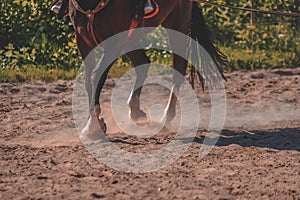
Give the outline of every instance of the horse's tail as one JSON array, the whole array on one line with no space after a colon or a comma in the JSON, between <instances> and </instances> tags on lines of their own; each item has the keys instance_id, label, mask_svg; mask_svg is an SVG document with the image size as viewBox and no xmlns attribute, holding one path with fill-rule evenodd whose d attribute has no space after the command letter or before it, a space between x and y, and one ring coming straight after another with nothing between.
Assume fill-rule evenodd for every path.
<instances>
[{"instance_id":1,"label":"horse's tail","mask_svg":"<svg viewBox=\"0 0 300 200\"><path fill-rule=\"evenodd\" d=\"M203 16L202 11L198 4L199 3L194 2L192 8L192 16L190 30L190 37L196 41L204 48L209 55L208 57L202 52L200 47L195 47L191 48L194 50L191 55L193 61L193 65L191 74L192 84L193 86L194 82L195 74L198 74L203 86L204 81L202 76L209 76L216 73L220 74L222 78L226 80L226 79L223 73L222 66L225 66L227 63L227 57L217 49L217 48L213 43L209 35L209 31L207 27ZM206 59L210 56L214 62L218 72L214 69L214 67L209 60ZM209 77L206 77L205 80L209 79ZM198 67L196 72L195 67ZM199 70L198 66L201 68ZM209 67L211 69L206 69Z\"/></svg>"}]
</instances>

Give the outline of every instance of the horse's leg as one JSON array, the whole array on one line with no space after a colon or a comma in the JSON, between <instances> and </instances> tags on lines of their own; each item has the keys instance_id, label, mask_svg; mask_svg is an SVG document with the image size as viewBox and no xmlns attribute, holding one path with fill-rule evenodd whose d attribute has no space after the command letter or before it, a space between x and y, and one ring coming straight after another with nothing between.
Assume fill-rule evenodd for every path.
<instances>
[{"instance_id":1,"label":"horse's leg","mask_svg":"<svg viewBox=\"0 0 300 200\"><path fill-rule=\"evenodd\" d=\"M112 63L107 63L107 55L106 52L99 62L96 68L93 70L91 78L92 86L93 86L92 93L93 108L92 106L90 107L91 111L91 116L96 118L97 119L101 129L105 133L107 129L106 125L103 118L100 117L101 112L100 101L100 97L101 91L107 78L108 72L112 65Z\"/></svg>"},{"instance_id":2,"label":"horse's leg","mask_svg":"<svg viewBox=\"0 0 300 200\"><path fill-rule=\"evenodd\" d=\"M142 86L147 76L148 71L150 62L149 58L146 55L144 50L139 49L128 53L126 54L132 61L134 65L136 74L136 79L133 90L132 91L128 100L128 104L130 109L129 113L132 120L137 121L141 120L146 119L146 114L140 108L140 96L142 88ZM145 65L143 66L145 67L139 68L136 67L141 65Z\"/></svg>"},{"instance_id":3,"label":"horse's leg","mask_svg":"<svg viewBox=\"0 0 300 200\"><path fill-rule=\"evenodd\" d=\"M177 98L180 87L184 80L184 76L186 71L187 65L187 61L180 57L181 56L173 55L173 84L169 98L168 103L165 109L164 114L161 120L162 123L165 123L166 126L169 126L171 121L173 120L176 114L176 106Z\"/></svg>"},{"instance_id":4,"label":"horse's leg","mask_svg":"<svg viewBox=\"0 0 300 200\"><path fill-rule=\"evenodd\" d=\"M176 114L176 107L177 97L180 87L183 82L187 67L187 60L179 56L180 55L173 54L173 86L170 94L168 103L165 110L164 114L161 120L161 122L166 124L168 126ZM175 8L173 12L168 17L163 24L164 28L169 28L175 30L184 34L187 34L190 26L191 12L192 4L188 1L182 1L182 4L179 4L180 8ZM178 49L187 48L184 46L182 46L182 42L178 42L178 38L177 38L171 34L169 36L170 45L172 49ZM179 24L178 19L182 20Z\"/></svg>"},{"instance_id":5,"label":"horse's leg","mask_svg":"<svg viewBox=\"0 0 300 200\"><path fill-rule=\"evenodd\" d=\"M85 42L81 37L80 35L76 35L76 39L77 45L82 57L84 60L85 79L85 87L88 94L88 98L89 106L91 105L92 93L92 88L91 77L92 71L96 64L95 59L86 59L89 54L90 54L90 57L95 57L95 55L91 48Z\"/></svg>"},{"instance_id":6,"label":"horse's leg","mask_svg":"<svg viewBox=\"0 0 300 200\"><path fill-rule=\"evenodd\" d=\"M85 80L85 84L86 90L88 94L88 99L90 114L86 125L83 129L81 133L81 138L84 139L88 138L93 140L99 138L99 132L98 132L101 128L105 133L106 129L106 128L105 124L103 120L99 119L99 116L101 112L99 101L100 100L94 100L95 98L95 92L97 84L95 84L96 79L100 79L100 83L105 81L101 81L101 78L97 77L96 74L99 70L100 65L99 62L97 67L95 51L93 51L93 48L88 45L82 37L78 34L77 33L76 38L77 45L82 57L84 60Z\"/></svg>"},{"instance_id":7,"label":"horse's leg","mask_svg":"<svg viewBox=\"0 0 300 200\"><path fill-rule=\"evenodd\" d=\"M86 139L87 138L92 140L96 140L101 138L101 135L99 131L103 130L103 133L106 133L107 129L106 125L103 118L100 117L101 113L100 100L100 94L108 74L110 68L112 64L106 65L106 70L104 65L105 61L105 55L99 62L92 72L91 76L92 90L92 95L91 99L92 103L90 105L90 116L86 126L83 130L81 135L82 139Z\"/></svg>"}]
</instances>

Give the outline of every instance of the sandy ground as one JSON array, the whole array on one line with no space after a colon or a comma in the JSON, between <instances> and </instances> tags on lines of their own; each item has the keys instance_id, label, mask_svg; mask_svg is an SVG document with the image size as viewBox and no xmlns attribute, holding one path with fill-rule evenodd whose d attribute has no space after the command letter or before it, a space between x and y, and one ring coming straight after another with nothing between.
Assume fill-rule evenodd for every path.
<instances>
[{"instance_id":1,"label":"sandy ground","mask_svg":"<svg viewBox=\"0 0 300 200\"><path fill-rule=\"evenodd\" d=\"M156 171L147 173L128 173L112 169L96 160L80 141L75 128L72 112L72 95L74 81L59 81L51 83L40 82L30 83L0 83L0 199L300 199L300 68L296 69L279 69L266 71L262 70L251 72L242 71L226 74L227 116L222 134L216 145L207 156L203 158L199 157L199 150L203 143L206 130L200 128L192 144L184 154L172 164ZM154 136L145 139L130 136L114 129L109 121L112 117L109 108L111 91L113 90L115 80L111 79L106 84L101 98L105 117L108 121L109 129L107 138L120 147L132 151L146 151L148 147L158 149L169 142L172 136L168 135ZM159 90L159 97L155 98L153 89L149 86L143 94L142 101L148 103L154 101L159 102L167 99L167 91ZM210 101L207 92L203 92L198 88L199 102L204 104Z\"/></svg>"}]
</instances>

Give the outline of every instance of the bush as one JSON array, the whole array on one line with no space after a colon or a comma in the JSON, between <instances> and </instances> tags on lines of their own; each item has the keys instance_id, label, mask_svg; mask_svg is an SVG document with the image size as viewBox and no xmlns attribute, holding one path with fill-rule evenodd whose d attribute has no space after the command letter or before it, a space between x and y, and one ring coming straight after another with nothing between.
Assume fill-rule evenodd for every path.
<instances>
[{"instance_id":1,"label":"bush","mask_svg":"<svg viewBox=\"0 0 300 200\"><path fill-rule=\"evenodd\" d=\"M209 24L215 39L220 47L227 47L231 48L233 52L241 51L247 54L252 53L252 59L246 58L249 62L243 61L244 57L235 58L231 52L229 56L236 63L240 63L239 66L235 66L235 68L262 68L271 66L265 62L268 61L262 57L267 57L261 54L262 51L272 59L272 53L282 58L274 58L280 62L273 62L273 67L283 67L300 66L300 20L296 17L286 17L274 15L257 13L255 15L255 23L251 24L250 21L250 12L229 9L205 5L203 8L207 23ZM261 0L257 2L257 8L264 10L274 10L299 13L300 12L299 1L295 0L281 0L277 1L269 0ZM229 1L217 1L223 4L232 5L238 7L250 7L250 0L231 0Z\"/></svg>"},{"instance_id":2,"label":"bush","mask_svg":"<svg viewBox=\"0 0 300 200\"><path fill-rule=\"evenodd\" d=\"M1 34L0 48L1 64L2 68L21 68L25 66L34 66L41 67L45 69L51 69L60 68L68 71L76 66L80 66L81 61L77 50L73 35L73 31L68 19L65 19L58 21L56 16L49 10L51 2L51 0L42 1L16 0L5 0L0 3L1 10L0 15L0 36Z\"/></svg>"}]
</instances>

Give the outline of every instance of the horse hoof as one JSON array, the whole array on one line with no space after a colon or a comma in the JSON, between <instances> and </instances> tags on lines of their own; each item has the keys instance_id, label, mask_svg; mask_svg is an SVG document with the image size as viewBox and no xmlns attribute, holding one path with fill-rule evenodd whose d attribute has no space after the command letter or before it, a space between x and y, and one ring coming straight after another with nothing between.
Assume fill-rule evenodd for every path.
<instances>
[{"instance_id":1,"label":"horse hoof","mask_svg":"<svg viewBox=\"0 0 300 200\"><path fill-rule=\"evenodd\" d=\"M106 134L107 128L107 126L103 118L101 117L99 117L98 122L104 134L105 132Z\"/></svg>"},{"instance_id":2,"label":"horse hoof","mask_svg":"<svg viewBox=\"0 0 300 200\"><path fill-rule=\"evenodd\" d=\"M102 130L105 134L107 129L107 128L106 124L102 118L97 119L95 116L91 116L88 120L86 125L83 129L80 135L80 139L84 141L97 141L102 139L103 137L103 135L101 133Z\"/></svg>"}]
</instances>

